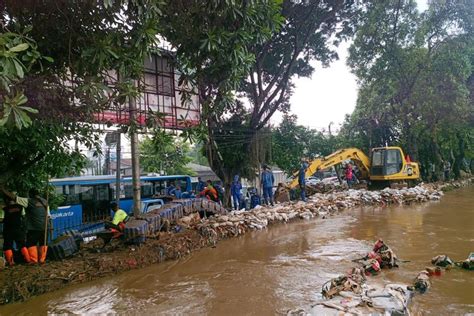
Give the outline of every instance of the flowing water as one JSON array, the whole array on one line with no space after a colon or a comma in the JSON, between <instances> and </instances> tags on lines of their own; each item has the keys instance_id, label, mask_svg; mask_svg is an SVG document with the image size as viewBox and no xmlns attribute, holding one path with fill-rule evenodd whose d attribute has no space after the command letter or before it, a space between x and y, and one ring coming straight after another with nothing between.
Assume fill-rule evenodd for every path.
<instances>
[{"instance_id":1,"label":"flowing water","mask_svg":"<svg viewBox=\"0 0 474 316\"><path fill-rule=\"evenodd\" d=\"M416 274L430 264L430 259L437 254L446 254L454 260L463 260L474 248L474 187L448 192L441 201L411 206L396 206L385 208L367 208L353 209L327 219L317 219L273 226L267 230L249 233L239 238L223 241L214 248L203 249L180 261L169 262L72 287L35 298L27 302L0 307L0 315L19 314L74 313L80 314L112 312L143 315L154 314L270 315L301 307L307 309L319 298L322 284L329 279L347 271L353 264L350 260L364 255L378 237L383 238L400 258L409 262L401 264L399 269L385 270L373 279L377 282L411 283ZM432 286L428 293L416 296L411 306L412 314L455 315L474 313L474 272L453 269L432 280Z\"/></svg>"}]
</instances>

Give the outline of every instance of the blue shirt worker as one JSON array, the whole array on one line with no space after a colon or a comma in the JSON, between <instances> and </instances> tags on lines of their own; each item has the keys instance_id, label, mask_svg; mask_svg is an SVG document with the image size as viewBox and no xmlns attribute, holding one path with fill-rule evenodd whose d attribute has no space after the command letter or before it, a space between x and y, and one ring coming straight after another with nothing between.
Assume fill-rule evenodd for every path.
<instances>
[{"instance_id":1,"label":"blue shirt worker","mask_svg":"<svg viewBox=\"0 0 474 316\"><path fill-rule=\"evenodd\" d=\"M198 182L196 186L196 193L200 193L201 192L206 188L206 184L202 179L201 177L198 177Z\"/></svg>"},{"instance_id":2,"label":"blue shirt worker","mask_svg":"<svg viewBox=\"0 0 474 316\"><path fill-rule=\"evenodd\" d=\"M305 162L303 162L299 171L298 177L298 181L300 189L301 199L302 201L306 201L305 185L306 183L305 174L308 167L307 163Z\"/></svg>"},{"instance_id":3,"label":"blue shirt worker","mask_svg":"<svg viewBox=\"0 0 474 316\"><path fill-rule=\"evenodd\" d=\"M233 203L234 208L235 210L239 210L240 206L242 185L239 180L239 176L235 174L234 179L234 180L231 185L231 192Z\"/></svg>"},{"instance_id":4,"label":"blue shirt worker","mask_svg":"<svg viewBox=\"0 0 474 316\"><path fill-rule=\"evenodd\" d=\"M181 191L181 186L179 185L177 185L175 190L174 191L174 197L175 195L177 199L181 199L183 194L182 189Z\"/></svg>"},{"instance_id":5,"label":"blue shirt worker","mask_svg":"<svg viewBox=\"0 0 474 316\"><path fill-rule=\"evenodd\" d=\"M263 172L261 176L261 184L263 188L263 194L265 202L265 204L269 204L274 205L273 198L273 190L272 192L274 181L274 177L273 173L268 166L264 165L263 168Z\"/></svg>"}]
</instances>

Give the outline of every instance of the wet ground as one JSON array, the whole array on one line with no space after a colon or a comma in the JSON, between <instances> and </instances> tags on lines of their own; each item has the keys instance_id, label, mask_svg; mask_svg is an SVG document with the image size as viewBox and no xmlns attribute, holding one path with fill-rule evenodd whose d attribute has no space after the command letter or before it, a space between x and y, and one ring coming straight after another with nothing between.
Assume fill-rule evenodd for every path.
<instances>
[{"instance_id":1,"label":"wet ground","mask_svg":"<svg viewBox=\"0 0 474 316\"><path fill-rule=\"evenodd\" d=\"M307 308L320 296L321 285L327 280L345 271L354 264L350 261L365 254L377 238L381 237L388 243L401 259L411 261L403 264L399 269L386 270L374 279L378 282L411 282L418 272L430 264L431 257L445 253L455 260L465 259L474 248L474 187L449 192L441 201L412 206L354 209L324 220L320 219L273 226L265 231L252 232L238 238L220 242L216 248L203 249L180 261L169 262L72 287L32 299L28 302L0 307L0 315L20 314L69 313L102 313L110 311L131 314L162 314L269 315L300 307ZM414 314L459 315L474 312L474 283L473 272L454 269L435 279L429 292L414 299L411 309Z\"/></svg>"}]
</instances>

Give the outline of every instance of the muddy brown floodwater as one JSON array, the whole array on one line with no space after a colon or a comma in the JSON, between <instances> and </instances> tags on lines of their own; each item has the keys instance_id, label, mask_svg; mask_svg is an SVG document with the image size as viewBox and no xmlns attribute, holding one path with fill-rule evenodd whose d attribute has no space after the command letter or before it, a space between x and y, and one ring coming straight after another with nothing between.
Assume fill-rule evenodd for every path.
<instances>
[{"instance_id":1,"label":"muddy brown floodwater","mask_svg":"<svg viewBox=\"0 0 474 316\"><path fill-rule=\"evenodd\" d=\"M89 313L114 312L132 314L158 314L269 315L300 307L308 309L320 296L321 285L327 280L344 272L354 264L350 260L365 255L376 238L381 237L388 243L401 259L411 261L401 265L400 269L386 270L374 278L376 282L410 283L419 271L430 264L430 259L437 254L447 254L454 260L465 259L474 248L474 187L448 192L440 202L432 202L419 205L353 209L327 219L317 219L273 226L266 230L249 233L239 238L223 241L214 248L203 249L179 261L169 262L80 285L37 297L27 302L0 307L0 314ZM474 312L474 272L453 269L434 279L432 287L427 294L415 297L410 309L414 314L461 315Z\"/></svg>"}]
</instances>

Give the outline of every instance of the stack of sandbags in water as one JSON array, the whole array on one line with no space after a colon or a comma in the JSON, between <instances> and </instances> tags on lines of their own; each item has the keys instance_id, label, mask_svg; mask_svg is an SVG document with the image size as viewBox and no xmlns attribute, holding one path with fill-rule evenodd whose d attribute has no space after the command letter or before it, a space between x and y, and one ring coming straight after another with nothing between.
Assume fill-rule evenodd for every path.
<instances>
[{"instance_id":1,"label":"stack of sandbags in water","mask_svg":"<svg viewBox=\"0 0 474 316\"><path fill-rule=\"evenodd\" d=\"M410 204L414 202L425 202L431 200L439 200L443 194L442 192L428 187L421 186L417 186L412 188L394 189L387 188L381 191L355 190L351 189L346 191L338 192L334 192L327 194L315 194L309 199L312 201L333 201L341 206L348 207L359 205L374 205L397 204Z\"/></svg>"},{"instance_id":2,"label":"stack of sandbags in water","mask_svg":"<svg viewBox=\"0 0 474 316\"><path fill-rule=\"evenodd\" d=\"M211 202L206 200L202 200L202 208L209 210L217 215L215 215L203 220L194 226L206 236L217 236L224 237L237 236L242 234L248 230L260 230L266 228L269 224L277 222L286 222L295 218L310 219L320 215L324 218L326 215L357 206L368 205L384 205L394 203L410 203L413 199L417 201L434 200L438 199L442 193L438 191L421 187L414 188L397 190L393 189L389 189L380 191L352 190L341 192L336 192L325 194L318 193L313 195L306 203L300 202L294 202L278 204L273 207L259 206L249 211L234 211L227 213L219 204L209 205Z\"/></svg>"},{"instance_id":3,"label":"stack of sandbags in water","mask_svg":"<svg viewBox=\"0 0 474 316\"><path fill-rule=\"evenodd\" d=\"M240 235L249 230L260 230L265 228L270 224L274 222L286 222L295 218L308 219L318 216L318 208L312 203L301 203L280 205L270 208L259 206L249 211L233 211L228 214L222 215L216 215L203 220L195 227L205 235L217 235L221 237L227 237Z\"/></svg>"}]
</instances>

